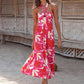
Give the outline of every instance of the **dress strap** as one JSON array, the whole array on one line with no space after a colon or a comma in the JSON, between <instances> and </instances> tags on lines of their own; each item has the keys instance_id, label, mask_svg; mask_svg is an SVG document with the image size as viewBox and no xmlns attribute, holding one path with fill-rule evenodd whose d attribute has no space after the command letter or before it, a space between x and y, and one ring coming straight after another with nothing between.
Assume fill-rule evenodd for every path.
<instances>
[{"instance_id":1,"label":"dress strap","mask_svg":"<svg viewBox=\"0 0 84 84\"><path fill-rule=\"evenodd\" d=\"M40 6L42 9L42 10L44 13L44 15L47 10L48 4L47 2L45 8L45 13L41 4Z\"/></svg>"}]
</instances>

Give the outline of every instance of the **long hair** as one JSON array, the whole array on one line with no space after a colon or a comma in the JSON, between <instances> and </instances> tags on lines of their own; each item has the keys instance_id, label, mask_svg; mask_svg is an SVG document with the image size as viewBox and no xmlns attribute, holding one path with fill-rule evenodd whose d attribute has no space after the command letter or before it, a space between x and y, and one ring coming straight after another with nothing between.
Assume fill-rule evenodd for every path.
<instances>
[{"instance_id":1,"label":"long hair","mask_svg":"<svg viewBox=\"0 0 84 84\"><path fill-rule=\"evenodd\" d=\"M32 9L36 7L39 7L41 5L41 1L39 0L33 0L33 4ZM46 0L46 1L49 5L51 2L51 0Z\"/></svg>"}]
</instances>

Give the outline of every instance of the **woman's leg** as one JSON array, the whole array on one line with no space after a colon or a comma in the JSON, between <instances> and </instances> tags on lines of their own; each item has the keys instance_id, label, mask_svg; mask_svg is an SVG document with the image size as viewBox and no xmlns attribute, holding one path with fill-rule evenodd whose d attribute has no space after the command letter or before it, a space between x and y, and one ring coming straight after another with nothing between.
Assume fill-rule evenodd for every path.
<instances>
[{"instance_id":1,"label":"woman's leg","mask_svg":"<svg viewBox=\"0 0 84 84\"><path fill-rule=\"evenodd\" d=\"M42 84L48 84L48 80L46 79L42 79Z\"/></svg>"}]
</instances>

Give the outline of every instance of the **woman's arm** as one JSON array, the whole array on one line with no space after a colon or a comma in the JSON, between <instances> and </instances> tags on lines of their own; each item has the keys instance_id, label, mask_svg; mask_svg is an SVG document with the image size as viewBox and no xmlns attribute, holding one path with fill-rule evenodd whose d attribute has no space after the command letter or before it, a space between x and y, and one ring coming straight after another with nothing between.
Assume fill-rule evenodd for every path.
<instances>
[{"instance_id":1,"label":"woman's arm","mask_svg":"<svg viewBox=\"0 0 84 84\"><path fill-rule=\"evenodd\" d=\"M37 13L36 8L32 8L33 21L34 22L33 27L33 40L34 42L35 35L35 31L37 23Z\"/></svg>"},{"instance_id":2,"label":"woman's arm","mask_svg":"<svg viewBox=\"0 0 84 84\"><path fill-rule=\"evenodd\" d=\"M52 9L54 17L55 24L57 31L58 35L58 39L61 39L61 35L60 28L58 20L58 12L56 4L52 4Z\"/></svg>"}]
</instances>

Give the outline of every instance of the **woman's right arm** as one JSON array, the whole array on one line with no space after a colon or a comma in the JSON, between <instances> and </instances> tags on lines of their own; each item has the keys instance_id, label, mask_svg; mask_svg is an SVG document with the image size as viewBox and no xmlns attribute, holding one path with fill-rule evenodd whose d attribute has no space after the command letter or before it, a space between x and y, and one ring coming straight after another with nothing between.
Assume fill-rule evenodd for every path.
<instances>
[{"instance_id":1,"label":"woman's right arm","mask_svg":"<svg viewBox=\"0 0 84 84\"><path fill-rule=\"evenodd\" d=\"M37 23L37 9L36 8L32 8L33 20L33 24L34 22L33 27L33 40L34 42L35 35L35 31Z\"/></svg>"}]
</instances>

